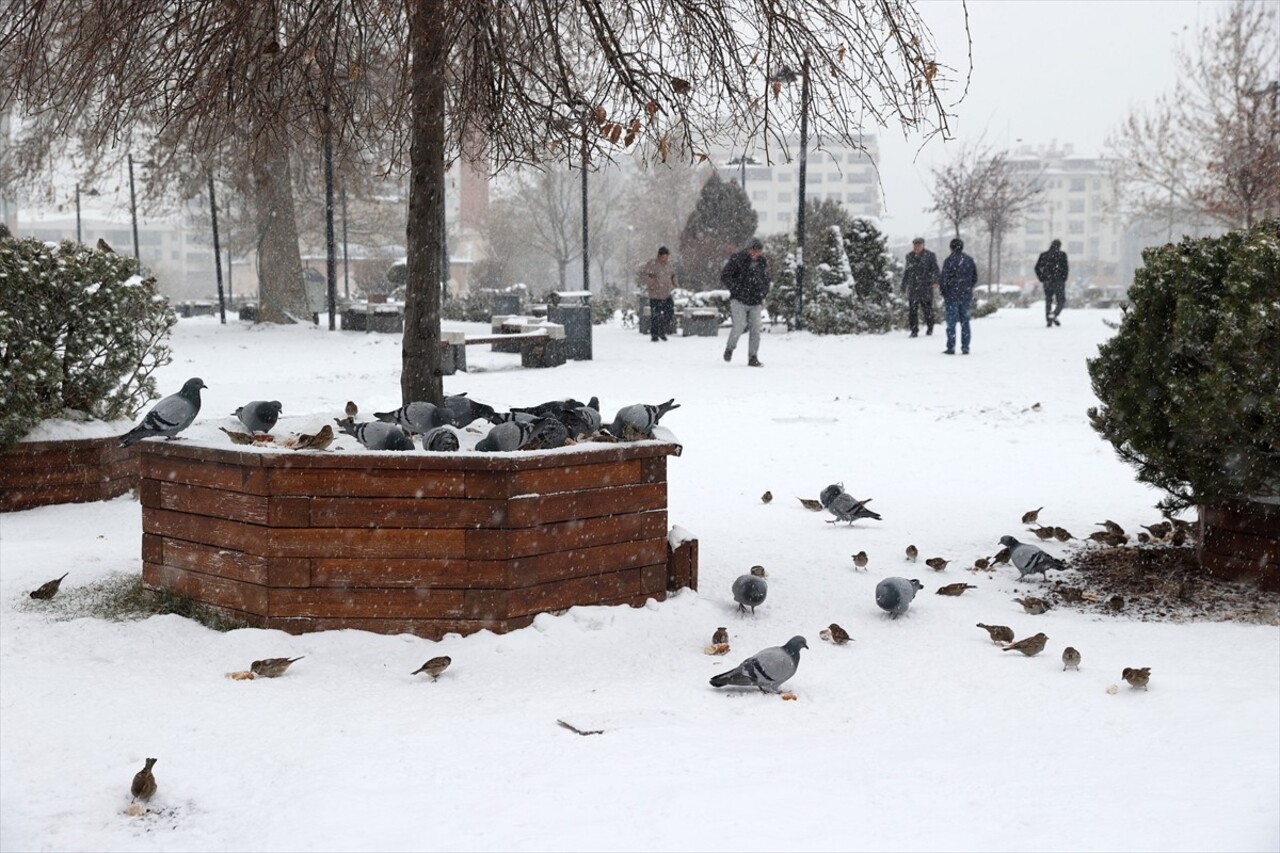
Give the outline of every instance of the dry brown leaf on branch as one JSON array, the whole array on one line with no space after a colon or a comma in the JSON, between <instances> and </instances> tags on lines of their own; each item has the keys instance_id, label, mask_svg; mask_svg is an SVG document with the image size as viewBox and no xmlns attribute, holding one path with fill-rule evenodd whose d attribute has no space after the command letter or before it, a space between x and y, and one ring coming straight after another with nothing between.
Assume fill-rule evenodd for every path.
<instances>
[{"instance_id":1,"label":"dry brown leaf on branch","mask_svg":"<svg viewBox=\"0 0 1280 853\"><path fill-rule=\"evenodd\" d=\"M672 78L671 81L672 88L675 94L680 95L684 95L690 92L691 88L690 82L681 78Z\"/></svg>"}]
</instances>

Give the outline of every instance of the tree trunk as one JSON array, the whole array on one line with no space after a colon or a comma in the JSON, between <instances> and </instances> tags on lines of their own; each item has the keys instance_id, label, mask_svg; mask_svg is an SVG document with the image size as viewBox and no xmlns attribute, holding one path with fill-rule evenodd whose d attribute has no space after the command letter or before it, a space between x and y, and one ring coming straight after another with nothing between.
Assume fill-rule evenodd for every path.
<instances>
[{"instance_id":1,"label":"tree trunk","mask_svg":"<svg viewBox=\"0 0 1280 853\"><path fill-rule=\"evenodd\" d=\"M444 0L410 0L411 96L410 192L406 239L407 263L405 326L402 350L402 402L424 401L440 404L443 399L440 341L441 248L444 244L444 151L445 147L444 98L447 35L443 28Z\"/></svg>"},{"instance_id":2,"label":"tree trunk","mask_svg":"<svg viewBox=\"0 0 1280 853\"><path fill-rule=\"evenodd\" d=\"M291 323L310 315L301 273L302 269L290 171L287 150L273 146L262 158L254 160L253 179L257 217L258 241L259 304L256 322Z\"/></svg>"}]
</instances>

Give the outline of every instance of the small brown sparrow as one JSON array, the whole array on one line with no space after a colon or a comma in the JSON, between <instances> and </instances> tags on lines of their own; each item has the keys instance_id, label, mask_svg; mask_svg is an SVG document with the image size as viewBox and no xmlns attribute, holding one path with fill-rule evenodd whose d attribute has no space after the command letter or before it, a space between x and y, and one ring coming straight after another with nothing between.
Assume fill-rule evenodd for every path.
<instances>
[{"instance_id":1,"label":"small brown sparrow","mask_svg":"<svg viewBox=\"0 0 1280 853\"><path fill-rule=\"evenodd\" d=\"M229 430L224 427L219 427L230 439L233 444L242 445L249 445L254 443L253 435L248 433Z\"/></svg>"},{"instance_id":2,"label":"small brown sparrow","mask_svg":"<svg viewBox=\"0 0 1280 853\"><path fill-rule=\"evenodd\" d=\"M768 490L766 490L761 497L761 499L764 504L768 504L772 501L773 497L772 492Z\"/></svg>"},{"instance_id":3,"label":"small brown sparrow","mask_svg":"<svg viewBox=\"0 0 1280 853\"><path fill-rule=\"evenodd\" d=\"M993 565L1005 565L1009 563L1010 559L1010 549L1006 547L1002 547L991 560Z\"/></svg>"},{"instance_id":4,"label":"small brown sparrow","mask_svg":"<svg viewBox=\"0 0 1280 853\"><path fill-rule=\"evenodd\" d=\"M1024 524L1033 524L1037 523L1039 514L1043 507L1044 506L1024 513L1021 518L1021 522Z\"/></svg>"},{"instance_id":5,"label":"small brown sparrow","mask_svg":"<svg viewBox=\"0 0 1280 853\"><path fill-rule=\"evenodd\" d=\"M729 636L726 627L718 627L713 634L712 641L713 646L723 643L727 643L729 640Z\"/></svg>"},{"instance_id":6,"label":"small brown sparrow","mask_svg":"<svg viewBox=\"0 0 1280 853\"><path fill-rule=\"evenodd\" d=\"M424 672L432 677L433 683L451 665L451 657L447 656L438 656L430 659L411 674L415 675Z\"/></svg>"},{"instance_id":7,"label":"small brown sparrow","mask_svg":"<svg viewBox=\"0 0 1280 853\"><path fill-rule=\"evenodd\" d=\"M837 645L843 645L850 641L850 636L842 627L835 623L831 623L829 629L832 641Z\"/></svg>"},{"instance_id":8,"label":"small brown sparrow","mask_svg":"<svg viewBox=\"0 0 1280 853\"><path fill-rule=\"evenodd\" d=\"M1092 532L1087 538L1092 541L1104 543L1109 539L1116 534L1108 530ZM1139 534L1144 536L1147 534Z\"/></svg>"},{"instance_id":9,"label":"small brown sparrow","mask_svg":"<svg viewBox=\"0 0 1280 853\"><path fill-rule=\"evenodd\" d=\"M991 563L990 558L980 557L975 560L974 564L974 568L980 570L985 570L989 568Z\"/></svg>"},{"instance_id":10,"label":"small brown sparrow","mask_svg":"<svg viewBox=\"0 0 1280 853\"><path fill-rule=\"evenodd\" d=\"M257 677L275 678L283 675L292 664L304 656L296 658L272 658L253 661L249 670Z\"/></svg>"},{"instance_id":11,"label":"small brown sparrow","mask_svg":"<svg viewBox=\"0 0 1280 853\"><path fill-rule=\"evenodd\" d=\"M756 577L764 578L767 577L767 572L763 566L759 565L753 565L750 570L750 574Z\"/></svg>"},{"instance_id":12,"label":"small brown sparrow","mask_svg":"<svg viewBox=\"0 0 1280 853\"><path fill-rule=\"evenodd\" d=\"M1119 547L1128 543L1128 536L1109 533L1103 540L1104 543L1112 547Z\"/></svg>"},{"instance_id":13,"label":"small brown sparrow","mask_svg":"<svg viewBox=\"0 0 1280 853\"><path fill-rule=\"evenodd\" d=\"M1106 605L1108 609L1114 612L1119 612L1123 610L1125 606L1125 601L1123 597L1117 594L1112 596L1107 600Z\"/></svg>"},{"instance_id":14,"label":"small brown sparrow","mask_svg":"<svg viewBox=\"0 0 1280 853\"><path fill-rule=\"evenodd\" d=\"M1040 540L1047 540L1054 537L1054 528L1051 526L1039 526L1041 527L1029 528Z\"/></svg>"},{"instance_id":15,"label":"small brown sparrow","mask_svg":"<svg viewBox=\"0 0 1280 853\"><path fill-rule=\"evenodd\" d=\"M926 559L925 564L936 571L944 571L950 560L938 557Z\"/></svg>"},{"instance_id":16,"label":"small brown sparrow","mask_svg":"<svg viewBox=\"0 0 1280 853\"><path fill-rule=\"evenodd\" d=\"M1151 537L1146 531L1142 531L1137 534L1138 543L1143 544L1149 544L1151 541Z\"/></svg>"},{"instance_id":17,"label":"small brown sparrow","mask_svg":"<svg viewBox=\"0 0 1280 853\"><path fill-rule=\"evenodd\" d=\"M820 501L812 499L797 498L806 509L817 512L825 511Z\"/></svg>"},{"instance_id":18,"label":"small brown sparrow","mask_svg":"<svg viewBox=\"0 0 1280 853\"><path fill-rule=\"evenodd\" d=\"M333 442L335 435L331 427L327 424L322 426L320 430L313 434L298 434L294 450L324 450Z\"/></svg>"},{"instance_id":19,"label":"small brown sparrow","mask_svg":"<svg viewBox=\"0 0 1280 853\"><path fill-rule=\"evenodd\" d=\"M865 569L869 561L868 556L865 551L859 551L857 554L851 555L856 568L861 569Z\"/></svg>"},{"instance_id":20,"label":"small brown sparrow","mask_svg":"<svg viewBox=\"0 0 1280 853\"><path fill-rule=\"evenodd\" d=\"M132 780L130 791L134 799L149 800L155 793L157 789L157 783L153 774L152 769L157 760L156 758L146 758L144 768L136 773Z\"/></svg>"},{"instance_id":21,"label":"small brown sparrow","mask_svg":"<svg viewBox=\"0 0 1280 853\"><path fill-rule=\"evenodd\" d=\"M1119 535L1125 535L1126 531L1117 523L1109 519L1108 519L1096 524L1105 528L1107 532Z\"/></svg>"},{"instance_id":22,"label":"small brown sparrow","mask_svg":"<svg viewBox=\"0 0 1280 853\"><path fill-rule=\"evenodd\" d=\"M918 548L914 545L908 545L905 550L906 555L906 559L912 562L916 562L918 555Z\"/></svg>"},{"instance_id":23,"label":"small brown sparrow","mask_svg":"<svg viewBox=\"0 0 1280 853\"><path fill-rule=\"evenodd\" d=\"M48 581L35 590L31 591L29 594L32 599L46 600L50 599L58 592L61 582L69 573L69 572L58 578Z\"/></svg>"},{"instance_id":24,"label":"small brown sparrow","mask_svg":"<svg viewBox=\"0 0 1280 853\"><path fill-rule=\"evenodd\" d=\"M999 625L989 625L980 622L976 626L987 631L992 641L998 644L1012 642L1015 636L1013 630L1007 626Z\"/></svg>"},{"instance_id":25,"label":"small brown sparrow","mask_svg":"<svg viewBox=\"0 0 1280 853\"><path fill-rule=\"evenodd\" d=\"M1049 638L1042 632L1033 636L1005 646L1002 651L1016 650L1027 656L1034 656L1040 653L1044 648L1048 639Z\"/></svg>"},{"instance_id":26,"label":"small brown sparrow","mask_svg":"<svg viewBox=\"0 0 1280 853\"><path fill-rule=\"evenodd\" d=\"M1150 667L1135 668L1125 667L1122 672L1122 678L1135 689L1148 690L1148 685L1150 674Z\"/></svg>"},{"instance_id":27,"label":"small brown sparrow","mask_svg":"<svg viewBox=\"0 0 1280 853\"><path fill-rule=\"evenodd\" d=\"M1039 615L1044 613L1051 608L1050 603L1042 599L1029 596L1025 598L1016 598L1012 600L1022 605L1026 613L1033 615Z\"/></svg>"},{"instance_id":28,"label":"small brown sparrow","mask_svg":"<svg viewBox=\"0 0 1280 853\"><path fill-rule=\"evenodd\" d=\"M1141 525L1144 529L1148 531L1153 539L1161 540L1168 536L1174 527L1169 521L1162 521L1152 525Z\"/></svg>"},{"instance_id":29,"label":"small brown sparrow","mask_svg":"<svg viewBox=\"0 0 1280 853\"><path fill-rule=\"evenodd\" d=\"M976 585L960 582L962 583L954 583L943 586L936 590L936 594L947 596L960 596L968 589L976 589Z\"/></svg>"},{"instance_id":30,"label":"small brown sparrow","mask_svg":"<svg viewBox=\"0 0 1280 853\"><path fill-rule=\"evenodd\" d=\"M1084 600L1083 590L1077 587L1063 586L1056 590L1064 602L1071 603L1076 603Z\"/></svg>"},{"instance_id":31,"label":"small brown sparrow","mask_svg":"<svg viewBox=\"0 0 1280 853\"><path fill-rule=\"evenodd\" d=\"M345 405L344 411L347 418L354 419L359 410L357 404L352 401L348 401Z\"/></svg>"},{"instance_id":32,"label":"small brown sparrow","mask_svg":"<svg viewBox=\"0 0 1280 853\"><path fill-rule=\"evenodd\" d=\"M1063 671L1072 668L1078 671L1081 660L1081 653L1073 647L1067 646L1062 653Z\"/></svg>"},{"instance_id":33,"label":"small brown sparrow","mask_svg":"<svg viewBox=\"0 0 1280 853\"><path fill-rule=\"evenodd\" d=\"M1064 528L1055 526L1052 530L1052 534L1054 538L1061 542L1066 542L1075 538Z\"/></svg>"}]
</instances>

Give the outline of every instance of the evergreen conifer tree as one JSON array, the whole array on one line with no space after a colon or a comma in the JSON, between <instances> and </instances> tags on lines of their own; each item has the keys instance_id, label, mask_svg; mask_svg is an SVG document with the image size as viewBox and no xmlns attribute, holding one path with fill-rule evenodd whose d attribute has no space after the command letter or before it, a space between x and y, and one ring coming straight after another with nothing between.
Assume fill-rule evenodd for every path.
<instances>
[{"instance_id":1,"label":"evergreen conifer tree","mask_svg":"<svg viewBox=\"0 0 1280 853\"><path fill-rule=\"evenodd\" d=\"M730 255L742 248L755 232L758 224L758 216L741 186L735 182L725 182L714 172L704 185L695 208L688 218L680 239L682 286L696 291L720 288L720 271Z\"/></svg>"}]
</instances>

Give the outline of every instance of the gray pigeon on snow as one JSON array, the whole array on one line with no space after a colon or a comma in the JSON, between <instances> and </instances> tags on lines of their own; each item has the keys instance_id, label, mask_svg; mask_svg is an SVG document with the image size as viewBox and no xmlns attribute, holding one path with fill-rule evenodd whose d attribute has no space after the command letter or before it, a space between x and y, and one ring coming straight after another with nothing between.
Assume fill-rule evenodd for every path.
<instances>
[{"instance_id":1,"label":"gray pigeon on snow","mask_svg":"<svg viewBox=\"0 0 1280 853\"><path fill-rule=\"evenodd\" d=\"M629 441L652 438L653 429L667 412L679 407L672 399L660 405L644 404L634 404L626 406L619 410L608 430L616 438Z\"/></svg>"},{"instance_id":2,"label":"gray pigeon on snow","mask_svg":"<svg viewBox=\"0 0 1280 853\"><path fill-rule=\"evenodd\" d=\"M470 399L464 394L446 396L443 401L443 406L448 412L454 425L464 427L479 419L488 419L496 413L493 407Z\"/></svg>"},{"instance_id":3,"label":"gray pigeon on snow","mask_svg":"<svg viewBox=\"0 0 1280 853\"><path fill-rule=\"evenodd\" d=\"M894 619L906 613L917 591L922 590L923 586L917 579L910 580L899 577L891 577L883 580L877 585L875 593L877 606L888 612Z\"/></svg>"},{"instance_id":4,"label":"gray pigeon on snow","mask_svg":"<svg viewBox=\"0 0 1280 853\"><path fill-rule=\"evenodd\" d=\"M160 400L147 414L139 424L122 436L120 446L126 447L150 436L164 436L170 440L192 424L201 407L200 389L208 388L200 378L190 378L184 384L181 390Z\"/></svg>"},{"instance_id":5,"label":"gray pigeon on snow","mask_svg":"<svg viewBox=\"0 0 1280 853\"><path fill-rule=\"evenodd\" d=\"M881 516L865 506L872 499L857 500L843 490L842 484L832 484L823 489L820 495L820 504L836 517L828 523L844 521L850 524L859 519L866 518L881 520Z\"/></svg>"},{"instance_id":6,"label":"gray pigeon on snow","mask_svg":"<svg viewBox=\"0 0 1280 853\"><path fill-rule=\"evenodd\" d=\"M559 419L567 428L571 437L576 439L594 435L602 428L602 418L599 409L599 402L597 397L592 397L588 404L571 408L559 415Z\"/></svg>"},{"instance_id":7,"label":"gray pigeon on snow","mask_svg":"<svg viewBox=\"0 0 1280 853\"><path fill-rule=\"evenodd\" d=\"M784 646L767 648L746 659L732 670L713 676L709 683L715 687L731 686L756 687L763 692L779 692L779 687L794 675L798 667L801 648L808 649L804 636L793 636Z\"/></svg>"},{"instance_id":8,"label":"gray pigeon on snow","mask_svg":"<svg viewBox=\"0 0 1280 853\"><path fill-rule=\"evenodd\" d=\"M475 449L482 452L508 452L522 449L533 438L539 427L539 423L535 420L513 420L499 423L491 428L486 436L477 443Z\"/></svg>"},{"instance_id":9,"label":"gray pigeon on snow","mask_svg":"<svg viewBox=\"0 0 1280 853\"><path fill-rule=\"evenodd\" d=\"M452 426L441 426L432 429L424 435L422 440L424 450L435 452L450 452L459 450L460 443L457 431Z\"/></svg>"},{"instance_id":10,"label":"gray pigeon on snow","mask_svg":"<svg viewBox=\"0 0 1280 853\"><path fill-rule=\"evenodd\" d=\"M335 420L341 431L356 438L368 450L410 451L414 449L414 443L399 426L381 421L356 423L350 418Z\"/></svg>"},{"instance_id":11,"label":"gray pigeon on snow","mask_svg":"<svg viewBox=\"0 0 1280 853\"><path fill-rule=\"evenodd\" d=\"M570 438L569 429L558 418L548 416L539 418L535 423L535 431L522 448L530 450L564 447Z\"/></svg>"},{"instance_id":12,"label":"gray pigeon on snow","mask_svg":"<svg viewBox=\"0 0 1280 853\"><path fill-rule=\"evenodd\" d=\"M407 404L391 412L373 413L378 421L395 424L410 433L424 434L436 427L452 423L452 418L448 410L427 402L415 401Z\"/></svg>"},{"instance_id":13,"label":"gray pigeon on snow","mask_svg":"<svg viewBox=\"0 0 1280 853\"><path fill-rule=\"evenodd\" d=\"M282 404L278 401L253 401L240 407L233 413L250 432L257 433L269 433L275 425L282 410Z\"/></svg>"},{"instance_id":14,"label":"gray pigeon on snow","mask_svg":"<svg viewBox=\"0 0 1280 853\"><path fill-rule=\"evenodd\" d=\"M1006 535L1000 538L1000 543L1009 549L1011 561L1019 572L1019 580L1029 574L1040 573L1047 581L1047 569L1065 570L1066 566L1061 561L1034 545L1022 543L1012 536Z\"/></svg>"},{"instance_id":15,"label":"gray pigeon on snow","mask_svg":"<svg viewBox=\"0 0 1280 853\"><path fill-rule=\"evenodd\" d=\"M515 422L530 424L537 420L537 416L524 412L509 411L507 412L496 412L487 418L492 425Z\"/></svg>"},{"instance_id":16,"label":"gray pigeon on snow","mask_svg":"<svg viewBox=\"0 0 1280 853\"><path fill-rule=\"evenodd\" d=\"M755 607L763 603L767 594L767 583L764 578L751 574L745 574L738 577L731 586L734 599L738 604L738 610L744 613L749 606L753 615Z\"/></svg>"}]
</instances>

